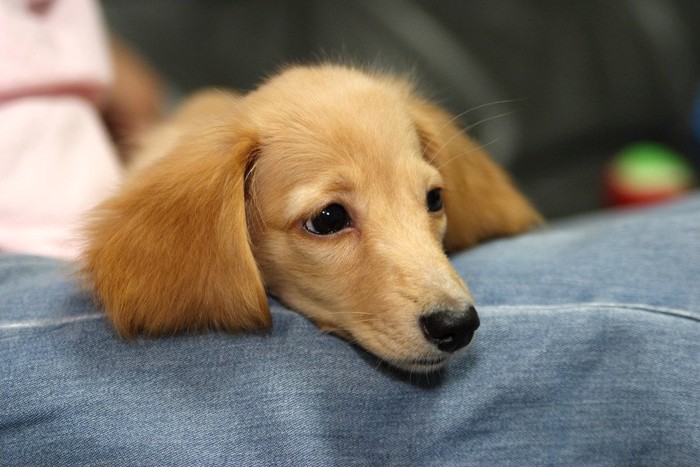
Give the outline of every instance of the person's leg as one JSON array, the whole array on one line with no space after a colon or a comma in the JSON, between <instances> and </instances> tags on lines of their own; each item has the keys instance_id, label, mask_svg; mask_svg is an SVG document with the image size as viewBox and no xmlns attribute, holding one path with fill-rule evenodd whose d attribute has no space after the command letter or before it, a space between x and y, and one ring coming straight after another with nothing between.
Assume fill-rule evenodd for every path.
<instances>
[{"instance_id":1,"label":"person's leg","mask_svg":"<svg viewBox=\"0 0 700 467\"><path fill-rule=\"evenodd\" d=\"M366 353L333 336L321 334L308 320L272 302L273 330L267 335L206 335L120 341L87 296L77 290L66 264L27 256L0 255L0 463L240 464L394 465L621 464L692 465L700 456L700 370L700 196L681 203L641 213L585 220L517 238L492 242L452 258L477 300L482 323L474 342L439 376L399 375Z\"/></svg>"}]
</instances>

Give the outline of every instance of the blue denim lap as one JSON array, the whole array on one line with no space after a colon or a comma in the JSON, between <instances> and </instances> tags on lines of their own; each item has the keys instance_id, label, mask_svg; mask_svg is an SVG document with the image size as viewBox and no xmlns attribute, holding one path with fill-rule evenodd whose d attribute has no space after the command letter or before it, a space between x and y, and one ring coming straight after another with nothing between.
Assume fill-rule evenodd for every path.
<instances>
[{"instance_id":1,"label":"blue denim lap","mask_svg":"<svg viewBox=\"0 0 700 467\"><path fill-rule=\"evenodd\" d=\"M275 328L267 335L210 334L128 342L118 340L100 312L72 281L69 265L42 258L0 255L0 465L84 464L379 465L466 465L621 464L694 465L700 455L700 196L683 202L650 211L586 218L518 238L496 241L452 258L476 297L482 322L474 343L439 375L428 378L395 373L364 352L335 337L319 333L309 321L271 301Z\"/></svg>"}]
</instances>

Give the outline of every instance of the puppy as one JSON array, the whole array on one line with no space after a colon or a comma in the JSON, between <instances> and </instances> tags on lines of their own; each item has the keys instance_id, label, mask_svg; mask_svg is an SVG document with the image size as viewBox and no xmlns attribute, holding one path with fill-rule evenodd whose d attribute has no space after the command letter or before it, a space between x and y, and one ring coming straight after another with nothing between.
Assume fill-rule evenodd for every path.
<instances>
[{"instance_id":1,"label":"puppy","mask_svg":"<svg viewBox=\"0 0 700 467\"><path fill-rule=\"evenodd\" d=\"M121 191L98 207L89 221L81 271L119 334L128 338L142 333L153 336L214 329L230 332L264 330L272 325L265 291L315 322L322 329L353 341L397 368L422 373L442 367L451 355L468 344L479 324L473 298L445 255L490 238L524 232L540 221L540 216L482 150L455 126L453 116L417 96L410 85L396 78L333 65L289 68L244 97L213 90L193 96L173 118L147 136Z\"/></svg>"}]
</instances>

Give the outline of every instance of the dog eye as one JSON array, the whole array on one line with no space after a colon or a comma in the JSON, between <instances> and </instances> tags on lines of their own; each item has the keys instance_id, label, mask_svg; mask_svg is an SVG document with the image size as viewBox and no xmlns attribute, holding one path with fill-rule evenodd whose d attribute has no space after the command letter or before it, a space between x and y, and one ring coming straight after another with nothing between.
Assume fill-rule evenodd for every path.
<instances>
[{"instance_id":1,"label":"dog eye","mask_svg":"<svg viewBox=\"0 0 700 467\"><path fill-rule=\"evenodd\" d=\"M428 211L432 212L436 212L441 210L443 206L441 195L441 188L436 188L428 191L427 195L426 200Z\"/></svg>"},{"instance_id":2,"label":"dog eye","mask_svg":"<svg viewBox=\"0 0 700 467\"><path fill-rule=\"evenodd\" d=\"M350 225L351 221L350 217L344 207L339 204L331 204L323 209L318 215L306 221L304 226L307 231L317 235L329 235L344 229Z\"/></svg>"}]
</instances>

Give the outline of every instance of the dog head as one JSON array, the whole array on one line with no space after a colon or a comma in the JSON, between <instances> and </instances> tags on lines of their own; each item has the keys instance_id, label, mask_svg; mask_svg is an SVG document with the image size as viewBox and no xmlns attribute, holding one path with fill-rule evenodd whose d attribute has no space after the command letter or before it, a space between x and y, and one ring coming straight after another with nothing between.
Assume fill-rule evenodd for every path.
<instances>
[{"instance_id":1,"label":"dog head","mask_svg":"<svg viewBox=\"0 0 700 467\"><path fill-rule=\"evenodd\" d=\"M119 194L99 207L89 227L83 270L121 335L158 334L211 328L232 331L263 329L271 325L265 290L315 322L321 328L349 339L397 367L417 372L440 368L451 354L468 344L479 323L471 295L443 252L466 248L486 239L526 231L540 218L504 174L454 123L450 114L415 96L410 86L396 79L336 66L288 69L243 98L210 93L196 97L144 145L149 161L132 174Z\"/></svg>"}]
</instances>

